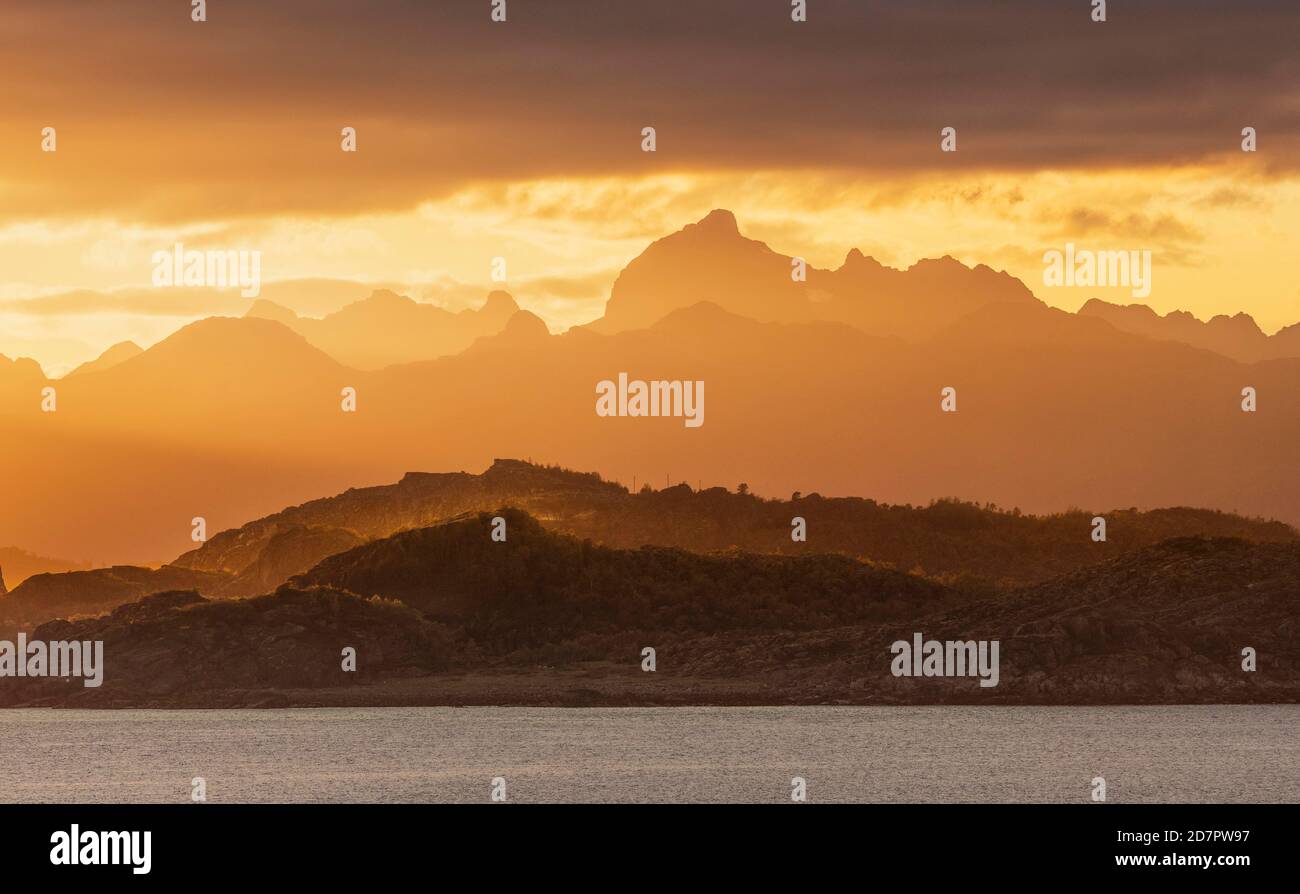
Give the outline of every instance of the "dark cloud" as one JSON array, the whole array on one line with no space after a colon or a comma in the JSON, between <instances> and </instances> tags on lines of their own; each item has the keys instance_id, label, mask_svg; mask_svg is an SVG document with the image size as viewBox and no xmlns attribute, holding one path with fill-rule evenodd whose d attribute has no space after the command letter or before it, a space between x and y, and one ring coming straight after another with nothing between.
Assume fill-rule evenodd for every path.
<instances>
[{"instance_id":1,"label":"dark cloud","mask_svg":"<svg viewBox=\"0 0 1300 894\"><path fill-rule=\"evenodd\" d=\"M808 23L792 24L787 0L713 0L661 3L626 0L509 0L509 22L493 25L486 1L229 0L208 3L208 23L191 23L187 3L7 0L0 11L7 107L1 112L0 187L14 216L94 212L176 219L290 211L332 213L409 207L473 181L549 176L640 174L663 170L836 169L866 174L953 168L1026 169L1184 164L1217 156L1237 162L1241 126L1259 128L1261 161L1288 170L1300 156L1300 65L1293 50L1300 9L1295 2L1228 3L1193 0L1110 3L1108 23L1092 23L1087 2L1013 2L811 0ZM41 126L60 127L57 159L35 151ZM360 153L347 157L338 149L339 127L358 126ZM958 127L959 152L938 152L939 128ZM639 130L658 127L659 152L639 152Z\"/></svg>"}]
</instances>

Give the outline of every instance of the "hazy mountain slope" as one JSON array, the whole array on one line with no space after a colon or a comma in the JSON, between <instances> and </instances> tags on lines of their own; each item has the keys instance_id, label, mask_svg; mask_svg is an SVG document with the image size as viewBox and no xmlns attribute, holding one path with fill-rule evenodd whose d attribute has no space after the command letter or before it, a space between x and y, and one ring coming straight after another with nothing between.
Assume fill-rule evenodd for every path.
<instances>
[{"instance_id":1,"label":"hazy mountain slope","mask_svg":"<svg viewBox=\"0 0 1300 894\"><path fill-rule=\"evenodd\" d=\"M49 383L39 363L29 358L10 358L0 353L0 421L6 420L10 422L39 410L42 388Z\"/></svg>"},{"instance_id":2,"label":"hazy mountain slope","mask_svg":"<svg viewBox=\"0 0 1300 894\"><path fill-rule=\"evenodd\" d=\"M498 460L482 475L463 473L408 473L397 484L355 489L293 507L235 529L219 532L200 547L180 556L174 564L186 568L241 573L255 562L270 541L289 530L346 530L365 541L386 536L403 529L425 527L462 514L508 503L531 508L547 517L575 504L583 512L627 497L627 492L616 484L601 481L598 476L543 468L512 460ZM318 559L342 550L333 549Z\"/></svg>"},{"instance_id":3,"label":"hazy mountain slope","mask_svg":"<svg viewBox=\"0 0 1300 894\"><path fill-rule=\"evenodd\" d=\"M175 561L175 566L244 574L265 547L288 531L336 530L343 524L365 541L506 505L528 510L547 528L614 547L667 546L702 552L738 548L753 552L787 554L840 553L934 575L971 575L991 581L1032 582L1171 537L1192 535L1229 536L1262 541L1295 541L1297 532L1281 523L1256 521L1211 511L1180 508L1141 512L1130 510L1107 511L1108 542L1090 540L1092 513L1083 511L1040 517L943 500L927 506L887 505L865 498L827 498L812 493L788 500L766 500L721 488L696 491L685 484L635 493L591 475L498 459L482 475L410 473L395 485L350 490L335 497L317 500L219 534ZM330 541L322 541L314 560L277 579L259 570L253 577L269 589L336 551ZM807 522L808 542L791 541L791 520L797 516ZM306 548L299 558L304 561L314 550Z\"/></svg>"},{"instance_id":4,"label":"hazy mountain slope","mask_svg":"<svg viewBox=\"0 0 1300 894\"><path fill-rule=\"evenodd\" d=\"M289 526L277 529L267 537L254 559L234 577L213 591L217 595L226 597L255 595L272 591L293 576L311 568L323 558L353 548L365 541L349 530L331 527Z\"/></svg>"},{"instance_id":5,"label":"hazy mountain slope","mask_svg":"<svg viewBox=\"0 0 1300 894\"><path fill-rule=\"evenodd\" d=\"M135 357L144 352L142 348L130 341L126 341L114 345L103 352L99 357L78 366L66 375L64 379L89 373L103 371Z\"/></svg>"},{"instance_id":6,"label":"hazy mountain slope","mask_svg":"<svg viewBox=\"0 0 1300 894\"><path fill-rule=\"evenodd\" d=\"M322 318L300 317L291 310L266 301L258 301L246 316L276 320L304 336L308 342L342 363L358 369L377 369L391 365L427 360L465 350L476 338L499 332L518 308L513 298L504 291L491 291L482 307L454 313L431 304L421 303L388 290L378 290L365 299L352 303Z\"/></svg>"},{"instance_id":7,"label":"hazy mountain slope","mask_svg":"<svg viewBox=\"0 0 1300 894\"><path fill-rule=\"evenodd\" d=\"M225 575L168 566L154 569L131 566L115 566L91 570L37 574L29 578L0 599L0 629L31 628L50 619L99 614L155 592L183 588L215 593L225 581Z\"/></svg>"},{"instance_id":8,"label":"hazy mountain slope","mask_svg":"<svg viewBox=\"0 0 1300 894\"><path fill-rule=\"evenodd\" d=\"M1117 305L1092 298L1079 309L1078 314L1103 319L1121 330L1153 338L1177 341L1206 349L1243 362L1251 363L1267 359L1300 357L1300 325L1287 327L1271 336L1265 334L1249 314L1219 315L1203 322L1186 311L1175 311L1160 316L1146 304Z\"/></svg>"},{"instance_id":9,"label":"hazy mountain slope","mask_svg":"<svg viewBox=\"0 0 1300 894\"><path fill-rule=\"evenodd\" d=\"M11 547L0 547L0 571L7 589L11 590L28 578L36 574L47 573L59 573L78 570L86 570L90 567L89 563L35 555L22 549Z\"/></svg>"}]
</instances>

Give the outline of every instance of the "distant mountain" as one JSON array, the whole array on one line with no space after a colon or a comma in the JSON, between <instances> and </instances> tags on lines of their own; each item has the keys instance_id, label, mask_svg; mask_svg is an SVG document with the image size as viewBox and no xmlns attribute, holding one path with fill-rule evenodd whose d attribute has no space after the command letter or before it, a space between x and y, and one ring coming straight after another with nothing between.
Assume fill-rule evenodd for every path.
<instances>
[{"instance_id":1,"label":"distant mountain","mask_svg":"<svg viewBox=\"0 0 1300 894\"><path fill-rule=\"evenodd\" d=\"M29 358L12 359L0 353L0 418L24 411L29 411L32 406L38 407L41 399L40 390L48 381L41 367L36 361Z\"/></svg>"},{"instance_id":2,"label":"distant mountain","mask_svg":"<svg viewBox=\"0 0 1300 894\"><path fill-rule=\"evenodd\" d=\"M131 359L144 352L142 348L130 341L125 341L112 346L105 351L97 359L81 364L63 377L66 379L71 377L105 370Z\"/></svg>"},{"instance_id":3,"label":"distant mountain","mask_svg":"<svg viewBox=\"0 0 1300 894\"><path fill-rule=\"evenodd\" d=\"M505 326L497 333L480 337L464 352L468 355L476 355L536 347L550 337L549 329L541 318L530 312L521 310L511 315Z\"/></svg>"},{"instance_id":4,"label":"distant mountain","mask_svg":"<svg viewBox=\"0 0 1300 894\"><path fill-rule=\"evenodd\" d=\"M249 310L246 316L274 320L303 335L310 343L344 364L359 369L377 369L391 365L432 359L464 350L478 338L499 333L519 307L507 292L491 291L482 307L453 313L431 304L420 303L389 290L377 290L366 299L352 303L321 319L299 316L291 310L266 300L258 300Z\"/></svg>"},{"instance_id":5,"label":"distant mountain","mask_svg":"<svg viewBox=\"0 0 1300 894\"><path fill-rule=\"evenodd\" d=\"M13 547L0 547L0 570L8 589L12 589L33 575L44 573L58 573L90 569L90 563L41 556Z\"/></svg>"},{"instance_id":6,"label":"distant mountain","mask_svg":"<svg viewBox=\"0 0 1300 894\"><path fill-rule=\"evenodd\" d=\"M1152 338L1181 342L1209 350L1246 363L1271 359L1300 357L1300 324L1289 326L1271 336L1265 335L1249 314L1220 315L1203 322L1186 311L1175 311L1160 316L1146 304L1118 305L1095 299L1091 299L1077 311L1079 315L1103 319L1121 330Z\"/></svg>"},{"instance_id":7,"label":"distant mountain","mask_svg":"<svg viewBox=\"0 0 1300 894\"><path fill-rule=\"evenodd\" d=\"M155 592L180 588L215 591L224 580L224 575L167 566L156 569L131 566L115 566L93 570L35 574L0 598L0 630L30 629L51 619L97 615Z\"/></svg>"},{"instance_id":8,"label":"distant mountain","mask_svg":"<svg viewBox=\"0 0 1300 894\"><path fill-rule=\"evenodd\" d=\"M672 312L707 300L733 313L763 321L800 322L819 320L847 323L874 335L890 335L913 339L922 338L983 305L1002 302L1037 305L1038 301L1019 280L981 265L972 269L949 257L921 261L904 271L885 267L854 249L836 271L807 267L804 280L795 278L795 258L777 253L761 242L742 236L733 213L717 209L698 222L653 243L624 269L615 282L603 317L589 327L604 334L648 327Z\"/></svg>"}]
</instances>

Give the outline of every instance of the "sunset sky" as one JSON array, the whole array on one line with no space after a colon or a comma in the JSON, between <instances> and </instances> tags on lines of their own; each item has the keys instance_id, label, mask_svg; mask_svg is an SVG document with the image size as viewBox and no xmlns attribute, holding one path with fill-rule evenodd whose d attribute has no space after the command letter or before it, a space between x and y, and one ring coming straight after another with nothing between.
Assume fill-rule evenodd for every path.
<instances>
[{"instance_id":1,"label":"sunset sky","mask_svg":"<svg viewBox=\"0 0 1300 894\"><path fill-rule=\"evenodd\" d=\"M150 289L152 253L182 241L187 247L260 250L264 297L319 316L382 285L456 310L483 301L494 256L507 259L507 289L557 331L599 316L616 273L650 242L720 207L734 210L744 233L820 267L837 267L852 246L896 267L943 254L1013 272L1045 301L1072 311L1093 295L1128 304L1128 290L1045 289L1042 253L1064 245L1153 252L1151 306L1160 312L1251 313L1267 333L1300 319L1300 281L1294 261L1300 221L1300 7L1293 3L1110 2L1107 23L1092 23L1088 1L1001 3L808 0L808 22L792 23L788 0L639 3L610 0L508 0L508 22L492 23L490 0L266 2L209 0L206 23L191 22L189 0L51 2L5 0L0 18L0 353L34 357L55 375L127 337L146 346L200 315L244 313L249 301L235 293ZM341 127L358 129L358 153L340 152ZM940 152L939 131L957 127L958 152ZM1241 152L1241 129L1257 128L1259 152ZM57 128L57 153L41 152L41 128ZM641 152L642 127L657 128L658 151Z\"/></svg>"}]
</instances>

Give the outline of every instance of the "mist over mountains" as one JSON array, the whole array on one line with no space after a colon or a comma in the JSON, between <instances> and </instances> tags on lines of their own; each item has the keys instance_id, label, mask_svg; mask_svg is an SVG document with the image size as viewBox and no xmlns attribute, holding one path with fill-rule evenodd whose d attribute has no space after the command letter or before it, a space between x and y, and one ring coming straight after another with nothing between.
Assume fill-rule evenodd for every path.
<instances>
[{"instance_id":1,"label":"mist over mountains","mask_svg":"<svg viewBox=\"0 0 1300 894\"><path fill-rule=\"evenodd\" d=\"M529 456L624 482L685 482L784 497L794 491L868 495L886 504L924 504L945 496L1048 514L1072 508L1189 506L1300 523L1300 490L1292 456L1300 431L1300 358L1286 357L1247 363L1188 343L1123 331L1094 312L1070 314L1042 305L1017 279L943 258L892 271L854 252L837 271L808 269L806 283L791 280L791 259L741 235L730 213L716 212L652 245L619 276L603 318L558 336L521 310L488 335L510 300L496 296L482 310L454 316L383 293L319 321L296 321L263 307L247 318L210 318L194 323L136 356L51 383L31 361L0 362L0 418L6 427L6 498L0 509L0 541L47 555L91 556L99 562L155 562L186 550L194 516L216 532L345 487L393 481L412 469L485 469L497 455ZM595 383L626 371L633 377L706 381L707 423L689 431L675 419L598 417L593 411ZM396 351L441 350L431 332L442 331L458 353L374 369L354 367L378 363L360 336L372 322ZM940 390L956 388L957 413L940 412ZM58 412L42 413L42 387L55 387ZM1244 387L1257 389L1259 411L1240 411ZM339 409L344 388L356 389L357 412Z\"/></svg>"},{"instance_id":2,"label":"mist over mountains","mask_svg":"<svg viewBox=\"0 0 1300 894\"><path fill-rule=\"evenodd\" d=\"M305 337L308 342L348 366L366 370L430 359L464 350L478 338L498 333L519 309L513 298L505 291L493 291L480 308L453 313L431 304L419 303L388 290L378 290L366 299L358 301L322 318L301 317L293 311L264 299L257 300L247 312L246 317L275 320Z\"/></svg>"},{"instance_id":3,"label":"mist over mountains","mask_svg":"<svg viewBox=\"0 0 1300 894\"><path fill-rule=\"evenodd\" d=\"M1133 304L1121 306L1090 298L1077 312L1081 315L1101 318L1123 331L1163 340L1176 341L1203 348L1246 363L1300 356L1300 323L1288 326L1271 335L1266 335L1249 314L1220 315L1203 322L1185 311L1175 311L1161 316L1148 306Z\"/></svg>"}]
</instances>

